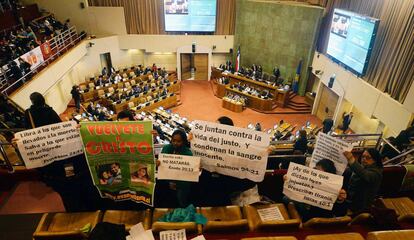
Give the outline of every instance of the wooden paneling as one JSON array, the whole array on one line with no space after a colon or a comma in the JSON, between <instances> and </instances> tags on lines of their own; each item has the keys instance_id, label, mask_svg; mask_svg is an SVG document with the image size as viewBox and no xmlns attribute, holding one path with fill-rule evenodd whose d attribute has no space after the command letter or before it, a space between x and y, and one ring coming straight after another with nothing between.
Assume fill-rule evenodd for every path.
<instances>
[{"instance_id":1,"label":"wooden paneling","mask_svg":"<svg viewBox=\"0 0 414 240\"><path fill-rule=\"evenodd\" d=\"M181 79L184 80L191 78L191 54L181 54Z\"/></svg>"},{"instance_id":2,"label":"wooden paneling","mask_svg":"<svg viewBox=\"0 0 414 240\"><path fill-rule=\"evenodd\" d=\"M335 111L339 97L337 94L330 89L324 85L323 86L321 90L321 95L318 106L317 111L317 117L322 120L326 118L330 112L332 115ZM329 111L327 114L325 111L327 107Z\"/></svg>"},{"instance_id":3,"label":"wooden paneling","mask_svg":"<svg viewBox=\"0 0 414 240\"><path fill-rule=\"evenodd\" d=\"M195 80L207 80L208 78L208 54L194 54L194 58L195 76Z\"/></svg>"}]
</instances>

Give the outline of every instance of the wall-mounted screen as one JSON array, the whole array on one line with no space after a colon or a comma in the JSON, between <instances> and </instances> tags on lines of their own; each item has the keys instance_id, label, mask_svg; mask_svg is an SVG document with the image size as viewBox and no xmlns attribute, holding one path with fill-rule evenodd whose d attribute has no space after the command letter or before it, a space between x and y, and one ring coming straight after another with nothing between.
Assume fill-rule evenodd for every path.
<instances>
[{"instance_id":1,"label":"wall-mounted screen","mask_svg":"<svg viewBox=\"0 0 414 240\"><path fill-rule=\"evenodd\" d=\"M165 31L188 32L214 32L216 24L216 8L217 0L164 0L164 9Z\"/></svg>"},{"instance_id":2,"label":"wall-mounted screen","mask_svg":"<svg viewBox=\"0 0 414 240\"><path fill-rule=\"evenodd\" d=\"M327 53L333 60L342 63L345 67L359 76L364 75L366 71L379 24L380 20L365 16L339 9L334 9L329 38Z\"/></svg>"}]
</instances>

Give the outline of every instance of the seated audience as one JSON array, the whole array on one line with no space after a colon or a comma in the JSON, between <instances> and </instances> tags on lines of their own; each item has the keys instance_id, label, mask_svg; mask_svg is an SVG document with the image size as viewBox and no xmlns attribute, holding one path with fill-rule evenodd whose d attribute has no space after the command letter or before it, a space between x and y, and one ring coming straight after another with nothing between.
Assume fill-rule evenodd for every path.
<instances>
[{"instance_id":1,"label":"seated audience","mask_svg":"<svg viewBox=\"0 0 414 240\"><path fill-rule=\"evenodd\" d=\"M133 121L135 120L134 115L130 110L124 110L120 112L119 112L117 116L117 120L120 121Z\"/></svg>"}]
</instances>

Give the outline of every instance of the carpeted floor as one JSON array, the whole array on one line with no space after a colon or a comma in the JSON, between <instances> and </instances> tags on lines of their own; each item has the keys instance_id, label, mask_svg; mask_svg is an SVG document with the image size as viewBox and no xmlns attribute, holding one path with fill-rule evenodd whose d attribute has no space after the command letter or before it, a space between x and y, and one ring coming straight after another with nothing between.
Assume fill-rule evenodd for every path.
<instances>
[{"instance_id":1,"label":"carpeted floor","mask_svg":"<svg viewBox=\"0 0 414 240\"><path fill-rule=\"evenodd\" d=\"M321 121L316 116L309 114L266 114L257 112L247 108L241 113L236 113L223 108L222 107L222 100L214 96L212 87L208 81L204 80L188 80L182 82L182 88L180 97L182 104L179 106L172 108L172 112L177 113L184 117L186 117L190 120L199 120L214 121L221 116L227 116L233 119L236 126L241 127L245 127L250 123L260 122L262 126L262 129L267 129L272 127L282 119L286 122L288 122L294 125L302 126L308 121L317 125L321 125Z\"/></svg>"},{"instance_id":2,"label":"carpeted floor","mask_svg":"<svg viewBox=\"0 0 414 240\"><path fill-rule=\"evenodd\" d=\"M185 117L190 120L196 120L215 121L221 116L227 116L233 119L236 126L241 127L245 127L250 123L260 122L262 126L262 129L267 129L272 127L281 120L283 120L299 127L304 125L308 121L320 126L322 122L316 116L309 114L266 114L257 112L248 108L247 108L241 113L236 113L223 108L222 105L222 100L214 96L213 90L211 84L206 80L184 80L182 83L181 94L178 96L181 101L181 105L171 108L172 112L180 114L180 116ZM72 101L65 112L59 116L64 120L68 120L74 110ZM281 111L285 110L290 112L293 110L286 108L276 108Z\"/></svg>"}]
</instances>

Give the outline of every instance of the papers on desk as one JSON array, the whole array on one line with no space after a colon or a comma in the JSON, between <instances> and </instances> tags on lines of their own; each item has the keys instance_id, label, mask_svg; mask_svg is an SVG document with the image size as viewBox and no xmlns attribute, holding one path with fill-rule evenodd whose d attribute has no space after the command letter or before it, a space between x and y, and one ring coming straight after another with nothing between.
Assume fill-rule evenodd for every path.
<instances>
[{"instance_id":1,"label":"papers on desk","mask_svg":"<svg viewBox=\"0 0 414 240\"><path fill-rule=\"evenodd\" d=\"M257 209L257 211L262 222L263 221L267 221L280 220L284 220L284 218L279 209L276 205L275 207L265 208L261 209Z\"/></svg>"},{"instance_id":2,"label":"papers on desk","mask_svg":"<svg viewBox=\"0 0 414 240\"><path fill-rule=\"evenodd\" d=\"M154 236L153 235L152 230L145 230L142 224L143 223L139 223L135 225L134 225L129 232L131 234L125 238L127 239L125 240L154 240Z\"/></svg>"},{"instance_id":3,"label":"papers on desk","mask_svg":"<svg viewBox=\"0 0 414 240\"><path fill-rule=\"evenodd\" d=\"M200 235L196 237L191 239L192 240L206 240L204 236L202 235Z\"/></svg>"},{"instance_id":4,"label":"papers on desk","mask_svg":"<svg viewBox=\"0 0 414 240\"><path fill-rule=\"evenodd\" d=\"M182 230L176 230L162 231L160 233L160 240L187 240L186 235L185 229L180 229Z\"/></svg>"}]
</instances>

